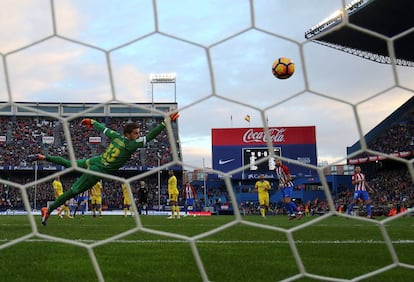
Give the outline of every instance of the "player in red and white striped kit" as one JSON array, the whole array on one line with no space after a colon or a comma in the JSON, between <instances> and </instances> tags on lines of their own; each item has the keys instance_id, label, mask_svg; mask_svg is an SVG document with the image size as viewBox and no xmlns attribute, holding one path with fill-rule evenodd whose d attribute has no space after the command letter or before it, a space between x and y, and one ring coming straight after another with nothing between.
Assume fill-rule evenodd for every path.
<instances>
[{"instance_id":1,"label":"player in red and white striped kit","mask_svg":"<svg viewBox=\"0 0 414 282\"><path fill-rule=\"evenodd\" d=\"M282 190L283 199L285 207L289 215L289 221L296 218L299 220L301 219L303 215L294 202L291 201L294 185L290 171L288 167L282 163L282 159L277 159L275 165L275 171L277 175L279 182L279 186ZM296 216L297 213L297 217Z\"/></svg>"},{"instance_id":2,"label":"player in red and white striped kit","mask_svg":"<svg viewBox=\"0 0 414 282\"><path fill-rule=\"evenodd\" d=\"M187 216L188 212L188 210L195 211L195 206L196 192L193 186L191 186L189 182L186 182L182 193L183 199L185 199L185 216Z\"/></svg>"},{"instance_id":3,"label":"player in red and white striped kit","mask_svg":"<svg viewBox=\"0 0 414 282\"><path fill-rule=\"evenodd\" d=\"M348 214L350 215L354 206L360 198L364 203L366 205L367 215L368 218L373 218L371 212L371 200L368 193L367 189L371 189L367 182L366 181L365 174L361 172L361 167L356 165L354 173L352 177L352 184L355 185L354 188L353 200L348 209Z\"/></svg>"}]
</instances>

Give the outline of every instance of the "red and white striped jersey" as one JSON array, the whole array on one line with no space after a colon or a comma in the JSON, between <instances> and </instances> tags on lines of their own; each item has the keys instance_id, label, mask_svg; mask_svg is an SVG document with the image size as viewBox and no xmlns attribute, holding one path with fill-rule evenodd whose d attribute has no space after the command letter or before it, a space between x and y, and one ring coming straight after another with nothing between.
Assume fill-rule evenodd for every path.
<instances>
[{"instance_id":1,"label":"red and white striped jersey","mask_svg":"<svg viewBox=\"0 0 414 282\"><path fill-rule=\"evenodd\" d=\"M196 193L194 188L190 185L189 186L185 186L183 190L183 198L186 199L195 199L196 197Z\"/></svg>"},{"instance_id":2,"label":"red and white striped jersey","mask_svg":"<svg viewBox=\"0 0 414 282\"><path fill-rule=\"evenodd\" d=\"M280 166L275 168L275 171L278 177L279 181L279 183L284 183L283 187L293 187L294 185L292 181L288 181L288 177L290 174L289 168L287 166L283 165Z\"/></svg>"},{"instance_id":3,"label":"red and white striped jersey","mask_svg":"<svg viewBox=\"0 0 414 282\"><path fill-rule=\"evenodd\" d=\"M355 191L365 191L367 190L365 184L365 174L361 173L354 173L352 177L352 182L358 182L355 185ZM360 182L359 182L360 180L364 180Z\"/></svg>"}]
</instances>

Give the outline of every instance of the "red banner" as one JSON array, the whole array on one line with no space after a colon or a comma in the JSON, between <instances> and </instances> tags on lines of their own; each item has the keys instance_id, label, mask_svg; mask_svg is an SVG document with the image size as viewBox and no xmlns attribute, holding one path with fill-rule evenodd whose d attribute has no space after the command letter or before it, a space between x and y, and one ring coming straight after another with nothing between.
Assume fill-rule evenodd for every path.
<instances>
[{"instance_id":1,"label":"red banner","mask_svg":"<svg viewBox=\"0 0 414 282\"><path fill-rule=\"evenodd\" d=\"M362 157L358 158L348 159L348 164L359 164L361 163L372 162L387 159L386 157L382 156L368 156L366 157ZM408 151L404 151L402 152L390 153L391 156L404 158L405 157L412 155L414 152Z\"/></svg>"},{"instance_id":2,"label":"red banner","mask_svg":"<svg viewBox=\"0 0 414 282\"><path fill-rule=\"evenodd\" d=\"M89 137L89 143L92 144L100 144L101 142L101 137L99 136L93 136Z\"/></svg>"}]
</instances>

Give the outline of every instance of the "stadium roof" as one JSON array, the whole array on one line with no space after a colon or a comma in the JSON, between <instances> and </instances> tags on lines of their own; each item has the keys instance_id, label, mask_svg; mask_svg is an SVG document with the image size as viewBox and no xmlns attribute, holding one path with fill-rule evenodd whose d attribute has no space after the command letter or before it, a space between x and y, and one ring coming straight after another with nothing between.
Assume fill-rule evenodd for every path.
<instances>
[{"instance_id":1,"label":"stadium roof","mask_svg":"<svg viewBox=\"0 0 414 282\"><path fill-rule=\"evenodd\" d=\"M390 38L402 34L402 36L394 40L394 48L397 61L396 65L414 66L414 53L412 49L414 45L414 30L405 34L402 33L414 27L414 0L357 0L352 3L346 8L350 23ZM337 27L342 21L342 14L339 12L327 20L309 29L305 34L306 38L315 42L355 55L381 63L390 63L389 53L386 41L372 34L366 33L348 25Z\"/></svg>"},{"instance_id":2,"label":"stadium roof","mask_svg":"<svg viewBox=\"0 0 414 282\"><path fill-rule=\"evenodd\" d=\"M121 117L125 116L130 117L141 117L156 116L161 117L163 112L171 112L177 108L177 103L138 103L124 104L117 102L113 102L106 104L94 103L44 102L16 102L12 104L4 101L0 101L0 116L26 116L41 115L41 113L35 113L35 111L41 111L46 115L48 113L55 114L66 117L76 115L90 108L94 108L86 114L90 117L107 117L105 116ZM33 108L33 111L29 110L27 107Z\"/></svg>"}]
</instances>

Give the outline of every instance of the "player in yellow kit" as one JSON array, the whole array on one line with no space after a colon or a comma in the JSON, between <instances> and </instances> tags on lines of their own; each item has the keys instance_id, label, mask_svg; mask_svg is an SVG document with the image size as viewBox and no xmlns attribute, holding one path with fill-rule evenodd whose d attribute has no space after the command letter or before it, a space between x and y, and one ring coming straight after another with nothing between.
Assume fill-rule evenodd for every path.
<instances>
[{"instance_id":1,"label":"player in yellow kit","mask_svg":"<svg viewBox=\"0 0 414 282\"><path fill-rule=\"evenodd\" d=\"M129 209L131 217L133 214L133 209L131 205L132 202L128 192L126 184L122 183L121 185L123 193L123 197L124 199L123 203L124 217L127 217L127 212Z\"/></svg>"},{"instance_id":2,"label":"player in yellow kit","mask_svg":"<svg viewBox=\"0 0 414 282\"><path fill-rule=\"evenodd\" d=\"M175 175L174 174L173 170L169 170L168 173L169 174L168 185L169 204L171 207L171 214L170 219L174 219L175 218L180 219L180 210L178 204L178 200L179 192L177 186L177 179Z\"/></svg>"},{"instance_id":3,"label":"player in yellow kit","mask_svg":"<svg viewBox=\"0 0 414 282\"><path fill-rule=\"evenodd\" d=\"M96 217L96 211L98 211L99 217L102 217L102 181L98 181L91 189L91 197L92 213L93 217Z\"/></svg>"},{"instance_id":4,"label":"player in yellow kit","mask_svg":"<svg viewBox=\"0 0 414 282\"><path fill-rule=\"evenodd\" d=\"M260 174L259 176L259 180L256 182L254 191L258 192L258 196L260 209L260 213L263 218L266 217L266 212L268 211L269 207L269 190L271 190L271 186L269 181L265 180L264 175L265 174Z\"/></svg>"},{"instance_id":5,"label":"player in yellow kit","mask_svg":"<svg viewBox=\"0 0 414 282\"><path fill-rule=\"evenodd\" d=\"M57 176L52 183L52 187L53 185L55 199L56 199L61 195L63 194L63 186L60 180L60 178L61 177ZM70 218L70 211L67 202L66 202L62 205L61 205L58 211L58 214L59 218L63 218L62 213L65 212L65 216L66 218Z\"/></svg>"}]
</instances>

